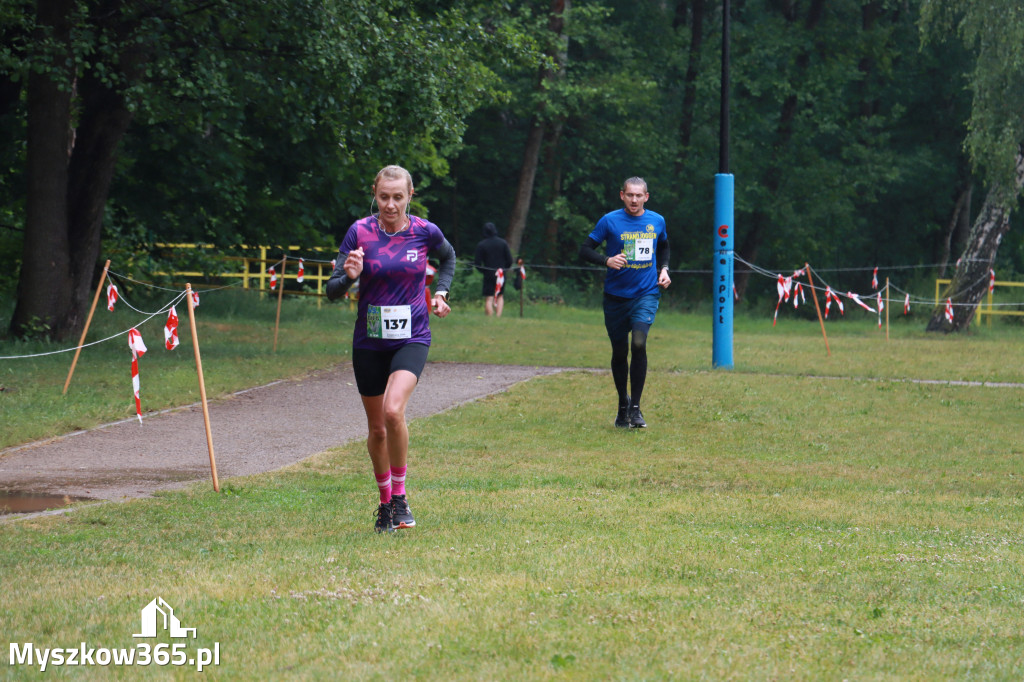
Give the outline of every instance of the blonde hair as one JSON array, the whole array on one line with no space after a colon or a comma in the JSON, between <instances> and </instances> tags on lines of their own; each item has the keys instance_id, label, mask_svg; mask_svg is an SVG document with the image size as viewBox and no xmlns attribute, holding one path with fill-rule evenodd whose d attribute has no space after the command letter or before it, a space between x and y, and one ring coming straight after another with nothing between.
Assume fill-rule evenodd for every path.
<instances>
[{"instance_id":1,"label":"blonde hair","mask_svg":"<svg viewBox=\"0 0 1024 682\"><path fill-rule=\"evenodd\" d=\"M396 165L388 165L381 169L376 176L373 185L374 194L379 183L382 178L393 180L398 179L406 181L408 194L411 196L413 193L413 184L411 175L407 170L400 166Z\"/></svg>"}]
</instances>

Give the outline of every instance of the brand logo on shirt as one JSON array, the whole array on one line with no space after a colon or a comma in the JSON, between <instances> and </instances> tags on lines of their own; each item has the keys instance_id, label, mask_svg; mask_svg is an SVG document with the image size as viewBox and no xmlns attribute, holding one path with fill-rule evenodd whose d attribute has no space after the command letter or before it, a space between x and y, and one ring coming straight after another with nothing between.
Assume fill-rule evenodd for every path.
<instances>
[{"instance_id":1,"label":"brand logo on shirt","mask_svg":"<svg viewBox=\"0 0 1024 682\"><path fill-rule=\"evenodd\" d=\"M655 230L655 226L654 228L653 224L648 224L646 227L647 232L654 232Z\"/></svg>"},{"instance_id":2,"label":"brand logo on shirt","mask_svg":"<svg viewBox=\"0 0 1024 682\"><path fill-rule=\"evenodd\" d=\"M415 262L418 260L418 256L419 252L417 250L409 249L406 253L406 260L409 262Z\"/></svg>"}]
</instances>

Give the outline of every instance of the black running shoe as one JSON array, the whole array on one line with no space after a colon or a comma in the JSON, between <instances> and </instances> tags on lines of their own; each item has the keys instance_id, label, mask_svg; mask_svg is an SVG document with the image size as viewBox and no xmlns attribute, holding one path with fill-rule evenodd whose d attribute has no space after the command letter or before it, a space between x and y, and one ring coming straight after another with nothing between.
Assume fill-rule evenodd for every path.
<instances>
[{"instance_id":1,"label":"black running shoe","mask_svg":"<svg viewBox=\"0 0 1024 682\"><path fill-rule=\"evenodd\" d=\"M411 528L415 527L415 522L405 495L393 495L391 501L392 524L394 529L398 529Z\"/></svg>"},{"instance_id":2,"label":"black running shoe","mask_svg":"<svg viewBox=\"0 0 1024 682\"><path fill-rule=\"evenodd\" d=\"M629 405L630 399L628 395L626 397L626 404L619 406L614 424L616 428L621 428L628 429L631 425L629 417Z\"/></svg>"},{"instance_id":3,"label":"black running shoe","mask_svg":"<svg viewBox=\"0 0 1024 682\"><path fill-rule=\"evenodd\" d=\"M392 522L392 507L390 503L381 503L375 513L377 518L375 524L375 531L378 533L395 532L395 528Z\"/></svg>"},{"instance_id":4,"label":"black running shoe","mask_svg":"<svg viewBox=\"0 0 1024 682\"><path fill-rule=\"evenodd\" d=\"M646 428L647 426L640 409L639 405L632 405L629 409L629 424L631 428Z\"/></svg>"}]
</instances>

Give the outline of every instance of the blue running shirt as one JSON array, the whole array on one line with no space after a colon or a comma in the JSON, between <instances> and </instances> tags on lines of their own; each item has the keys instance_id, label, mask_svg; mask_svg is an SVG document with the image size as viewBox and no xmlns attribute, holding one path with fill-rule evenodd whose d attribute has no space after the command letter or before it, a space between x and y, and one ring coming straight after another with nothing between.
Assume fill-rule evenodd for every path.
<instances>
[{"instance_id":1,"label":"blue running shirt","mask_svg":"<svg viewBox=\"0 0 1024 682\"><path fill-rule=\"evenodd\" d=\"M664 218L659 214L647 209L641 216L632 216L622 208L602 216L589 236L597 243L605 242L605 254L608 258L623 252L627 256L628 264L620 270L607 269L604 289L606 293L624 298L632 299L649 294L658 294L657 245L668 240Z\"/></svg>"}]
</instances>

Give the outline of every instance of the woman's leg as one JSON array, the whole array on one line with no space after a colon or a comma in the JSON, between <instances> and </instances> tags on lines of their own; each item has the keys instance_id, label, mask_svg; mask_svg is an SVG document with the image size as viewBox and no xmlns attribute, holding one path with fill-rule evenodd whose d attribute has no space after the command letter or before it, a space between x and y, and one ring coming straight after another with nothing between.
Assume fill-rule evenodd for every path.
<instances>
[{"instance_id":1,"label":"woman's leg","mask_svg":"<svg viewBox=\"0 0 1024 682\"><path fill-rule=\"evenodd\" d=\"M387 435L387 447L390 466L390 482L392 490L392 523L395 528L414 528L416 524L406 498L405 484L408 456L408 430L405 417L405 409L417 382L417 375L407 370L397 370L391 374L384 396L384 418Z\"/></svg>"},{"instance_id":2,"label":"woman's leg","mask_svg":"<svg viewBox=\"0 0 1024 682\"><path fill-rule=\"evenodd\" d=\"M385 471L390 472L392 467L398 468L407 466L409 439L405 415L406 408L418 380L415 374L406 370L397 370L390 375L385 393L379 397L381 401L380 414L385 433L384 442L384 452L380 462L374 461L374 474L381 474Z\"/></svg>"},{"instance_id":3,"label":"woman's leg","mask_svg":"<svg viewBox=\"0 0 1024 682\"><path fill-rule=\"evenodd\" d=\"M375 477L380 482L385 474L390 477L390 461L388 451L388 441L384 407L385 399L385 394L375 396L361 396L368 424L367 448L369 452Z\"/></svg>"}]
</instances>

